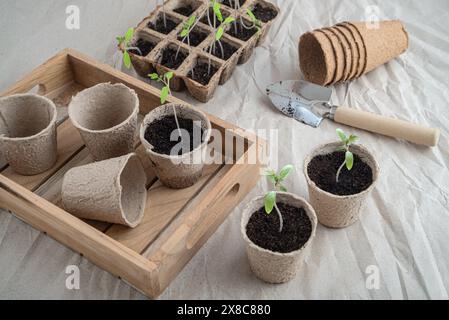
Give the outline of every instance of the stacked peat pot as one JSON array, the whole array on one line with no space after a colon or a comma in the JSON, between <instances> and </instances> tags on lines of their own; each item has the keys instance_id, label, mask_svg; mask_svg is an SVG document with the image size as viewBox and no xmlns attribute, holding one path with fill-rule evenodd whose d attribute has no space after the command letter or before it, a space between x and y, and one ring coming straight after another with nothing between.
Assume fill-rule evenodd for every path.
<instances>
[{"instance_id":1,"label":"stacked peat pot","mask_svg":"<svg viewBox=\"0 0 449 320\"><path fill-rule=\"evenodd\" d=\"M407 50L409 43L408 35L401 21L397 20L392 21L368 22L344 22L331 27L319 29L301 35L299 46L300 66L306 80L319 85L330 85L348 81L358 78L400 55Z\"/></svg>"},{"instance_id":2,"label":"stacked peat pot","mask_svg":"<svg viewBox=\"0 0 449 320\"><path fill-rule=\"evenodd\" d=\"M140 76L147 77L149 73L156 72L161 75L170 72L175 73L169 87L174 91L181 91L186 87L192 96L200 102L206 102L211 99L218 85L224 84L231 76L237 64L244 64L250 57L255 47L261 44L265 38L273 20L278 16L279 10L276 6L263 0L249 0L237 2L225 0L221 2L221 11L223 18L232 17L237 20L229 25L223 25L224 33L221 40L224 50L224 58L217 45L210 55L208 50L215 41L215 30L209 24L208 14L213 26L214 16L209 0L170 0L165 2L163 6L159 6L147 17L140 22L135 30L132 47L137 47L141 52L137 50L129 50L133 67ZM180 35L184 25L193 14L199 20L190 33L190 46L186 41L182 42ZM247 9L253 10L255 17L260 20L260 32L255 28L247 28L253 24L247 13ZM210 64L212 72L204 72ZM215 20L217 29L220 24ZM246 27L240 25L242 20ZM125 47L121 46L122 52Z\"/></svg>"}]
</instances>

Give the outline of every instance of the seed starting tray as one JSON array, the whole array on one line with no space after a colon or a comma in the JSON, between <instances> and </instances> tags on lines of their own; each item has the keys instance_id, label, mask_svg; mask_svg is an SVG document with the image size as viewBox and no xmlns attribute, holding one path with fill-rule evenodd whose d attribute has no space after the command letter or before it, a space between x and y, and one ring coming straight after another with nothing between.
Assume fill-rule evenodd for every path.
<instances>
[{"instance_id":1,"label":"seed starting tray","mask_svg":"<svg viewBox=\"0 0 449 320\"><path fill-rule=\"evenodd\" d=\"M136 27L133 42L134 46L141 39L149 42L155 47L144 57L131 50L130 54L133 67L140 76L147 77L149 73L156 72L161 75L169 71L174 72L174 77L171 81L171 91L181 91L186 88L195 99L201 102L206 102L211 99L218 85L224 84L231 76L237 64L242 64L248 61L252 54L255 47L263 42L275 17L271 20L261 23L260 33L255 32L248 40L243 41L230 35L230 30L235 25L228 25L224 27L225 33L220 41L237 49L227 60L223 60L219 57L208 53L208 49L215 42L214 31L207 22L207 13L210 9L209 0L167 0L163 6L159 6L147 17L142 20ZM205 39L195 47L187 45L187 40L181 42L178 37L189 17L175 12L179 8L188 5L192 6L193 12L200 21L193 30L207 35ZM263 8L268 8L276 12L276 18L279 14L279 9L272 3L262 0L247 0L242 3L240 10L236 10L223 4L221 10L224 18L230 16L235 18L238 26L242 18L246 26L253 25L246 12L248 8L251 9L258 5ZM204 85L192 79L189 74L198 63L209 63L217 70L210 80L208 84ZM161 63L164 50L171 48L176 51L179 46L183 55L187 56L180 66L172 70ZM154 23L162 17L164 11L167 19L176 23L176 27L167 34L161 33L152 29L148 24ZM211 13L211 21L214 15ZM120 49L124 50L123 44Z\"/></svg>"}]
</instances>

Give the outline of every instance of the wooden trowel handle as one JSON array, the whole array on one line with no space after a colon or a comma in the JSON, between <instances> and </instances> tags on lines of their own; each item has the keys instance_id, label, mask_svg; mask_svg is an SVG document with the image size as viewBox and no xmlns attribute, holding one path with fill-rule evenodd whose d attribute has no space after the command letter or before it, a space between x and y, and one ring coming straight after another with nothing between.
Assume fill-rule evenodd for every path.
<instances>
[{"instance_id":1,"label":"wooden trowel handle","mask_svg":"<svg viewBox=\"0 0 449 320\"><path fill-rule=\"evenodd\" d=\"M345 107L337 107L334 117L335 122L391 137L402 139L421 145L430 146L432 147L438 144L440 133L440 129L430 128L401 120L389 118L374 114L369 112L365 112Z\"/></svg>"}]
</instances>

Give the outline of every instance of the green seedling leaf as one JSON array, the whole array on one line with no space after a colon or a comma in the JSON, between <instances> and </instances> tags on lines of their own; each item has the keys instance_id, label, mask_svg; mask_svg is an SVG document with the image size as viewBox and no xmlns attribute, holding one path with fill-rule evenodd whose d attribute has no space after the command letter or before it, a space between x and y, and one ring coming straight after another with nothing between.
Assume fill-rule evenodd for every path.
<instances>
[{"instance_id":1,"label":"green seedling leaf","mask_svg":"<svg viewBox=\"0 0 449 320\"><path fill-rule=\"evenodd\" d=\"M288 165L281 169L281 170L279 174L279 180L282 181L289 176L292 171L293 171L294 167L292 165Z\"/></svg>"},{"instance_id":2,"label":"green seedling leaf","mask_svg":"<svg viewBox=\"0 0 449 320\"><path fill-rule=\"evenodd\" d=\"M272 191L266 194L264 204L265 206L265 210L267 214L271 214L274 208L276 200L276 192L274 191Z\"/></svg>"},{"instance_id":3,"label":"green seedling leaf","mask_svg":"<svg viewBox=\"0 0 449 320\"><path fill-rule=\"evenodd\" d=\"M224 31L225 30L221 27L220 26L217 30L216 35L215 33L215 37L216 41L218 41L222 38Z\"/></svg>"},{"instance_id":4,"label":"green seedling leaf","mask_svg":"<svg viewBox=\"0 0 449 320\"><path fill-rule=\"evenodd\" d=\"M220 3L216 2L213 5L213 10L216 16L220 23L221 22L222 24L223 20L223 17L220 9L221 7Z\"/></svg>"},{"instance_id":5,"label":"green seedling leaf","mask_svg":"<svg viewBox=\"0 0 449 320\"><path fill-rule=\"evenodd\" d=\"M349 171L352 170L354 162L354 157L352 152L348 151L347 151L345 156L346 166Z\"/></svg>"},{"instance_id":6,"label":"green seedling leaf","mask_svg":"<svg viewBox=\"0 0 449 320\"><path fill-rule=\"evenodd\" d=\"M347 144L349 145L354 143L359 139L358 136L352 135L352 133L348 139Z\"/></svg>"},{"instance_id":7,"label":"green seedling leaf","mask_svg":"<svg viewBox=\"0 0 449 320\"><path fill-rule=\"evenodd\" d=\"M171 72L168 72L163 76L167 79L165 80L170 80L172 79L174 74L172 73L174 72L169 71Z\"/></svg>"},{"instance_id":8,"label":"green seedling leaf","mask_svg":"<svg viewBox=\"0 0 449 320\"><path fill-rule=\"evenodd\" d=\"M189 30L187 29L183 29L180 34L181 37L185 37L189 34Z\"/></svg>"},{"instance_id":9,"label":"green seedling leaf","mask_svg":"<svg viewBox=\"0 0 449 320\"><path fill-rule=\"evenodd\" d=\"M168 86L166 86L162 88L161 92L160 101L161 99L161 104L164 104L166 101L169 93L169 89Z\"/></svg>"},{"instance_id":10,"label":"green seedling leaf","mask_svg":"<svg viewBox=\"0 0 449 320\"><path fill-rule=\"evenodd\" d=\"M226 25L228 25L235 21L235 18L231 17L227 17L224 21L223 23Z\"/></svg>"},{"instance_id":11,"label":"green seedling leaf","mask_svg":"<svg viewBox=\"0 0 449 320\"><path fill-rule=\"evenodd\" d=\"M339 129L336 130L336 131L338 135L342 142L346 143L346 142L348 139L346 135L343 130Z\"/></svg>"},{"instance_id":12,"label":"green seedling leaf","mask_svg":"<svg viewBox=\"0 0 449 320\"><path fill-rule=\"evenodd\" d=\"M123 61L126 68L130 69L131 67L131 58L128 52L126 50L123 55Z\"/></svg>"},{"instance_id":13,"label":"green seedling leaf","mask_svg":"<svg viewBox=\"0 0 449 320\"><path fill-rule=\"evenodd\" d=\"M190 27L195 23L196 19L196 15L192 15L187 22L187 25Z\"/></svg>"},{"instance_id":14,"label":"green seedling leaf","mask_svg":"<svg viewBox=\"0 0 449 320\"><path fill-rule=\"evenodd\" d=\"M254 14L250 9L247 9L247 14L254 23L257 19Z\"/></svg>"},{"instance_id":15,"label":"green seedling leaf","mask_svg":"<svg viewBox=\"0 0 449 320\"><path fill-rule=\"evenodd\" d=\"M126 33L125 36L125 40L126 42L130 42L132 40L134 32L134 28L129 28Z\"/></svg>"},{"instance_id":16,"label":"green seedling leaf","mask_svg":"<svg viewBox=\"0 0 449 320\"><path fill-rule=\"evenodd\" d=\"M151 73L153 74L149 74L150 79L153 80L159 80L159 75L156 73Z\"/></svg>"},{"instance_id":17,"label":"green seedling leaf","mask_svg":"<svg viewBox=\"0 0 449 320\"><path fill-rule=\"evenodd\" d=\"M287 188L285 186L281 185L280 188L281 191L284 192L288 192Z\"/></svg>"}]
</instances>

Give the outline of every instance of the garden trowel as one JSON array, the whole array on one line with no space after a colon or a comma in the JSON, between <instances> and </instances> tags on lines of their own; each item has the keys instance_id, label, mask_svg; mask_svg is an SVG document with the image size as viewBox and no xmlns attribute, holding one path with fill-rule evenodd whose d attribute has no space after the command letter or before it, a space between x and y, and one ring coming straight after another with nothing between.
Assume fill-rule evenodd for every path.
<instances>
[{"instance_id":1,"label":"garden trowel","mask_svg":"<svg viewBox=\"0 0 449 320\"><path fill-rule=\"evenodd\" d=\"M440 130L419 125L397 119L388 118L368 112L361 111L346 107L340 107L336 106L331 103L332 89L300 80L290 80L273 84L267 87L267 93L276 108L288 116L313 127L317 128L325 117L338 123L361 129L391 137L407 140L417 144L429 146L436 146L439 140Z\"/></svg>"}]
</instances>

